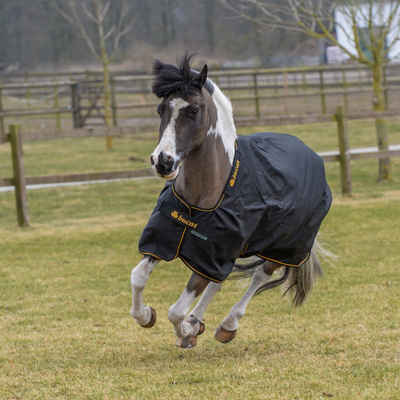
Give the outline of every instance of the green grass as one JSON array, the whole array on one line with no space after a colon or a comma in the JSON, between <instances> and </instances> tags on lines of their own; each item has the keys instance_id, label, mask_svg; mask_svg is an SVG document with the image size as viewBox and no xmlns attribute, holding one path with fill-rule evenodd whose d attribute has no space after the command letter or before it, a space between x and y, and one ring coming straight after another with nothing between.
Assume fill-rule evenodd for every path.
<instances>
[{"instance_id":1,"label":"green grass","mask_svg":"<svg viewBox=\"0 0 400 400\"><path fill-rule=\"evenodd\" d=\"M113 138L113 151L105 152L105 139L100 137L76 138L68 138L35 142L24 142L26 174L32 176L60 173L89 172L149 167L148 157L155 145L158 133L154 132L146 135L141 135L139 140L135 137ZM318 152L338 149L336 123L327 123L286 126L240 128L238 133L245 134L260 131L269 131L290 133L296 135ZM376 140L375 125L373 120L358 120L349 122L349 138L351 148L359 147L376 146ZM9 145L3 144L0 148L0 177L6 177L11 175L11 161ZM392 119L388 121L389 140L391 144L400 144L400 119Z\"/></svg>"},{"instance_id":2,"label":"green grass","mask_svg":"<svg viewBox=\"0 0 400 400\"><path fill-rule=\"evenodd\" d=\"M154 141L146 139L144 140L132 140L132 138L117 138L113 140L113 150L109 151L105 151L105 139L101 137L93 138L71 138L33 142L24 143L24 158L25 172L26 176L34 176L60 174L82 173L87 172L102 172L120 170L140 169L149 167L149 155L154 147ZM9 146L4 144L0 146L0 177L8 177L12 175L12 164Z\"/></svg>"},{"instance_id":3,"label":"green grass","mask_svg":"<svg viewBox=\"0 0 400 400\"><path fill-rule=\"evenodd\" d=\"M128 313L130 305L129 273L140 257L136 249L138 238L163 183L158 180L142 180L83 187L30 191L29 198L33 227L22 230L15 228L12 193L0 195L1 222L0 318L0 399L7 399L193 399L325 399L397 399L400 388L399 263L398 245L400 226L397 222L400 196L336 201L323 227L323 240L340 257L334 266L325 265L325 278L320 282L306 305L294 311L276 290L255 298L241 324L237 338L231 344L221 345L213 339L213 331L244 291L243 282L226 282L206 314L206 331L193 351L175 349L173 329L167 320L167 309L177 298L190 274L178 261L160 265L154 273L145 292L146 301L158 310L158 321L154 329L146 330L134 324Z\"/></svg>"},{"instance_id":4,"label":"green grass","mask_svg":"<svg viewBox=\"0 0 400 400\"><path fill-rule=\"evenodd\" d=\"M134 137L114 138L112 151L105 151L105 141L103 137L71 138L34 142L25 142L24 147L24 159L26 176L31 176L124 170L145 168L149 167L149 155L155 146L157 133L142 134L139 139ZM239 133L244 134L259 131L287 132L296 135L317 151L325 151L337 149L337 139L336 126L334 122L319 124L271 127L255 127L239 129ZM376 185L375 181L377 174L377 160L353 161L353 184L355 195L380 196L383 191L400 189L398 178L400 170L400 158L393 158L393 171L394 181L389 185ZM372 120L349 121L350 146L354 148L359 147L376 146L375 126ZM13 176L9 144L2 144L0 148L0 177L4 178ZM400 144L400 120L394 118L388 122L389 138L391 144ZM327 170L331 183L339 191L339 171L338 162L327 163Z\"/></svg>"},{"instance_id":5,"label":"green grass","mask_svg":"<svg viewBox=\"0 0 400 400\"><path fill-rule=\"evenodd\" d=\"M168 308L178 297L190 275L189 271L178 262L160 264L154 272L145 293L146 302L158 311L158 321L154 328L146 330L136 325L129 315L130 301L129 271L140 259L137 249L137 241L163 183L157 179L138 180L86 186L28 191L32 228L17 229L13 193L0 193L0 399L214 399L369 399L400 400L400 276L398 272L400 227L397 216L400 204L399 162L394 160L394 182L382 185L375 182L377 162L372 160L353 162L354 199L342 199L339 193L338 164L332 163L327 166L328 178L335 192L334 204L322 228L322 241L339 256L334 265L324 264L325 278L320 281L305 306L294 311L277 289L254 298L233 342L224 346L213 339L213 332L245 290L245 282L227 281L206 313L206 332L201 336L195 349L186 351L176 348L173 330L167 319ZM76 139L26 144L26 162L33 174L75 172L88 168L123 169L132 162L126 159L132 155L145 159L154 144L150 141L117 140L114 152L106 153L102 139ZM274 128L278 131L295 132L319 151L335 148L334 128L328 125ZM353 146L374 145L373 132L366 121L354 129ZM0 149L1 172L8 159L4 144ZM87 144L79 156L67 149L77 149L79 142ZM395 144L399 126L392 124L391 141Z\"/></svg>"}]
</instances>

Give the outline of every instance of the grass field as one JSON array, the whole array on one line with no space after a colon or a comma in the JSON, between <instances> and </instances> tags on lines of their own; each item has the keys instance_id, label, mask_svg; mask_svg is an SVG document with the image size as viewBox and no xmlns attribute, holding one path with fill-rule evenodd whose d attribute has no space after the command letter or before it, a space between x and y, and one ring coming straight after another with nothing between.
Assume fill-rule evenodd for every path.
<instances>
[{"instance_id":1,"label":"grass field","mask_svg":"<svg viewBox=\"0 0 400 400\"><path fill-rule=\"evenodd\" d=\"M400 297L399 250L400 162L394 159L394 182L382 185L375 183L377 161L358 161L353 164L354 198L349 200L339 197L338 164L327 164L328 177L335 193L335 203L322 228L322 239L339 257L334 265L324 265L325 275L303 308L293 310L277 289L254 298L233 342L224 346L213 339L213 331L245 290L244 282L227 281L206 314L206 330L195 349L186 351L176 348L173 330L167 319L167 309L178 297L191 273L178 262L163 263L156 269L145 292L146 301L158 311L158 320L154 329L146 330L136 325L129 315L130 301L129 271L138 262L137 241L163 183L159 180L152 179L76 187L28 191L32 228L22 230L16 229L13 193L0 193L0 399L280 399L369 399L400 400ZM28 172L32 175L141 167L153 146L151 140L133 141L127 138L116 142L114 150L106 155L102 138L25 144L25 155ZM278 130L296 133L319 151L336 148L334 124L312 126L284 127ZM352 125L352 147L375 145L372 122L361 121ZM9 148L4 144L0 148L1 176L9 175ZM400 125L392 121L390 130L392 143L399 143Z\"/></svg>"}]
</instances>

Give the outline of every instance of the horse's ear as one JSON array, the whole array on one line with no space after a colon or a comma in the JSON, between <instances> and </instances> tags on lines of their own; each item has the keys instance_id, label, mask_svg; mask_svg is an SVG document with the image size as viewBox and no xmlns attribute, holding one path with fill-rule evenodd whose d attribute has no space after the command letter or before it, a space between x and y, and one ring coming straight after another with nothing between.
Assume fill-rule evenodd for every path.
<instances>
[{"instance_id":1,"label":"horse's ear","mask_svg":"<svg viewBox=\"0 0 400 400\"><path fill-rule=\"evenodd\" d=\"M198 79L200 87L201 89L204 86L207 80L208 71L208 67L207 64L205 64L200 73Z\"/></svg>"},{"instance_id":2,"label":"horse's ear","mask_svg":"<svg viewBox=\"0 0 400 400\"><path fill-rule=\"evenodd\" d=\"M163 69L164 65L160 60L156 59L153 63L153 75L154 75L158 76L156 75L160 74L161 70Z\"/></svg>"}]
</instances>

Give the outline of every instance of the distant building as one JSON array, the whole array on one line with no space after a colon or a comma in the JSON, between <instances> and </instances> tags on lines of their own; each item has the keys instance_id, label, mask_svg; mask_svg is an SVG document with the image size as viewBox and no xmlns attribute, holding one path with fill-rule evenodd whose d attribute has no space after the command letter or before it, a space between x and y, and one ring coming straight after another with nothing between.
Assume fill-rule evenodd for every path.
<instances>
[{"instance_id":1,"label":"distant building","mask_svg":"<svg viewBox=\"0 0 400 400\"><path fill-rule=\"evenodd\" d=\"M19 63L17 62L13 64L6 63L2 62L0 62L0 73L9 73L14 72L19 70Z\"/></svg>"},{"instance_id":2,"label":"distant building","mask_svg":"<svg viewBox=\"0 0 400 400\"><path fill-rule=\"evenodd\" d=\"M353 26L348 9L338 7L335 11L335 16L336 34L338 42L345 48L354 54L356 50L354 42ZM372 57L371 53L369 49L370 45L369 26L368 16L369 14L369 4L360 4L357 8L356 17L361 49L368 58ZM393 2L377 2L373 7L372 11L373 21L373 29L377 31L385 26L393 7ZM400 24L400 9L393 19L393 29L388 34L385 40L385 47L389 46L396 38L400 36L399 28ZM397 41L391 48L388 54L388 58L392 60L400 55L400 41Z\"/></svg>"},{"instance_id":3,"label":"distant building","mask_svg":"<svg viewBox=\"0 0 400 400\"><path fill-rule=\"evenodd\" d=\"M326 60L327 64L341 64L349 60L349 56L338 46L329 46L325 49L326 53Z\"/></svg>"}]
</instances>

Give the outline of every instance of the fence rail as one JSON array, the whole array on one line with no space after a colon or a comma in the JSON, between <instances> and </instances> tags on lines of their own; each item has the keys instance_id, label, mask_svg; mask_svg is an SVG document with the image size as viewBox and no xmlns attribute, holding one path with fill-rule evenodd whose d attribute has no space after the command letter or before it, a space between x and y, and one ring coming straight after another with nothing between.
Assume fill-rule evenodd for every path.
<instances>
[{"instance_id":1,"label":"fence rail","mask_svg":"<svg viewBox=\"0 0 400 400\"><path fill-rule=\"evenodd\" d=\"M286 73L291 74L295 73L324 72L329 71L341 73L344 70L348 72L358 72L362 67L357 64L342 64L344 65L315 66L293 67L271 68L220 68L217 66L210 68L212 70L211 75L216 77L229 75L233 76L238 75L255 73L266 74L281 74ZM18 81L26 82L32 80L36 81L41 79L50 80L69 80L84 79L96 77L101 77L103 73L102 69L94 70L49 72L17 72L2 74L0 77L3 81ZM114 70L110 73L113 78L126 79L124 78L141 79L147 79L150 75L145 71L121 70ZM389 70L400 70L400 64L390 64L385 67Z\"/></svg>"},{"instance_id":2,"label":"fence rail","mask_svg":"<svg viewBox=\"0 0 400 400\"><path fill-rule=\"evenodd\" d=\"M370 110L373 98L371 73L368 69L355 65L350 66L271 69L250 69L219 71L211 72L210 76L230 98L236 110L237 122L246 124L249 119L277 122L287 120L293 115L328 115L333 113L339 101L348 114ZM9 122L32 121L32 129L36 129L35 119L39 116L44 120L55 120L57 133L71 126L77 128L93 124L104 124L104 107L101 94L102 86L101 71L84 71L75 73L53 74L20 74L8 76L9 81L0 85L0 142L6 133L4 128ZM113 126L139 126L144 118L157 118L155 97L151 94L152 76L124 71L117 71L111 74ZM400 105L400 65L390 65L386 67L385 96L389 110L396 110Z\"/></svg>"},{"instance_id":3,"label":"fence rail","mask_svg":"<svg viewBox=\"0 0 400 400\"><path fill-rule=\"evenodd\" d=\"M13 168L14 174L13 178L4 178L0 179L0 187L9 186L14 186L16 199L17 217L18 223L21 227L25 226L29 226L29 217L26 193L26 185L39 185L94 181L99 181L153 176L154 175L151 169L147 169L124 171L113 171L90 173L55 175L47 176L25 177L23 159L22 137L17 126L10 126L10 133L6 136L6 140L10 142L12 152ZM338 107L336 114L334 116L330 115L329 120L335 119L338 126L338 138L339 150L319 153L325 162L340 162L342 191L343 195L351 196L352 191L351 170L351 166L350 162L353 160L374 158L375 159L387 158L400 156L400 145L395 145L389 146L387 150L381 150L374 148L350 149L348 144L347 131L345 128L345 119L342 107ZM349 116L353 119L363 119L372 115L370 114L366 115L358 114L358 115ZM381 118L389 115L389 113L373 113L373 116Z\"/></svg>"}]
</instances>

